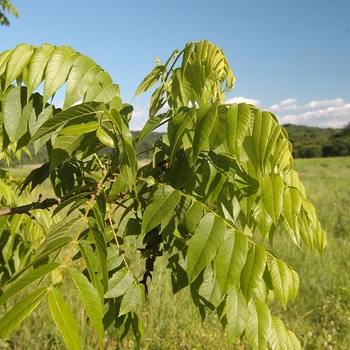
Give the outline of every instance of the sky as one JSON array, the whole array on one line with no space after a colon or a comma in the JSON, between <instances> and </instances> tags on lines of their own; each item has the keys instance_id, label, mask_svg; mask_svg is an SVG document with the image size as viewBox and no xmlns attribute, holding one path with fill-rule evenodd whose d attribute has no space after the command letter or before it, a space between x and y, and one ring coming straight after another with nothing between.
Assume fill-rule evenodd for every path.
<instances>
[{"instance_id":1,"label":"sky","mask_svg":"<svg viewBox=\"0 0 350 350\"><path fill-rule=\"evenodd\" d=\"M20 43L39 45L46 43L57 45L68 45L93 59L110 74L114 82L120 85L122 100L135 106L131 125L131 129L141 129L148 117L149 93L133 98L135 91L142 80L155 66L155 55L164 63L175 49L182 49L189 41L208 40L217 45L224 51L236 79L235 87L226 97L226 102L247 102L276 114L281 124L290 124L314 126L325 128L342 128L350 122L350 0L167 0L106 0L102 1L82 0L12 0L12 4L20 11L19 19L9 15L10 27L0 26L0 52L13 48Z\"/></svg>"}]
</instances>

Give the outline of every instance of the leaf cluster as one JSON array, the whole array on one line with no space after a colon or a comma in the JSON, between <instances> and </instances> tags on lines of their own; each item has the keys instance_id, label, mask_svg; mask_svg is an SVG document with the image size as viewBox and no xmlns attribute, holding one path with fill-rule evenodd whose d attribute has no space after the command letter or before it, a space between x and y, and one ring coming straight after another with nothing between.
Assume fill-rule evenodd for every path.
<instances>
[{"instance_id":1,"label":"leaf cluster","mask_svg":"<svg viewBox=\"0 0 350 350\"><path fill-rule=\"evenodd\" d=\"M157 59L155 69L140 83L135 96L158 84L151 98L149 119L135 141L129 127L133 106L121 103L119 88L105 71L89 58L66 46L56 47L48 44L38 47L22 44L0 55L0 96L1 148L3 156L25 150L33 143L35 150L46 147L50 161L32 172L21 185L20 190L33 189L49 178L53 189L62 202L53 212L53 219L64 213L65 218L51 224L36 244L30 245L30 255L19 254L20 267L8 271L8 278L2 286L1 306L33 284L37 289L5 312L0 321L0 336L5 337L43 300L47 299L54 320L68 348L80 348L78 326L69 304L60 290L65 275L73 282L102 347L104 330L114 325L121 340L131 329L139 342L142 338L143 326L134 309L148 297L148 290L159 256L166 255L174 294L187 286L203 320L209 313L216 312L231 341L245 336L253 349L265 349L268 343L272 349L300 349L296 336L269 309L268 300L275 297L286 309L289 300L294 303L299 287L299 275L273 251L274 232L279 225L298 247L305 246L321 255L326 243L325 233L316 217L315 207L307 200L304 188L292 166L291 146L285 130L279 125L275 115L244 103L224 104L225 93L233 88L235 79L223 52L208 40L195 43L188 43L182 51L175 50L164 65ZM150 163L138 166L136 147L151 131L167 123L167 132L156 139ZM131 238L136 239L139 255L144 261L144 269L140 272L133 264L135 253L128 253L127 246ZM62 109L54 107L50 100L62 85L66 85L65 100ZM110 155L97 152L106 146L113 150ZM3 233L12 226L7 220L3 222ZM17 227L12 234L23 234ZM36 90L43 86L42 94Z\"/></svg>"}]
</instances>

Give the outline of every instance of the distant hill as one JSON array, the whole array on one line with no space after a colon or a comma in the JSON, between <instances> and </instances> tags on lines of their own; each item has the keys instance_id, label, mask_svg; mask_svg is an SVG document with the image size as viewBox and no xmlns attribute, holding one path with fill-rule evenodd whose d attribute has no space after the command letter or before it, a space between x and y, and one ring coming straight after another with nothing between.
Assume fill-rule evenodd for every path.
<instances>
[{"instance_id":1,"label":"distant hill","mask_svg":"<svg viewBox=\"0 0 350 350\"><path fill-rule=\"evenodd\" d=\"M293 156L296 158L306 158L336 156L346 156L350 155L350 122L346 127L342 129L323 128L304 126L288 124L282 126L287 130L291 142L293 146Z\"/></svg>"}]
</instances>

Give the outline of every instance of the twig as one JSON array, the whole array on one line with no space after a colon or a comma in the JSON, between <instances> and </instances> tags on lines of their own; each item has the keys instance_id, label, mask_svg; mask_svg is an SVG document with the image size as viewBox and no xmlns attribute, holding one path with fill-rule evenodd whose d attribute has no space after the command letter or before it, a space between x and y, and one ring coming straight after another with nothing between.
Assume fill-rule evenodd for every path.
<instances>
[{"instance_id":1,"label":"twig","mask_svg":"<svg viewBox=\"0 0 350 350\"><path fill-rule=\"evenodd\" d=\"M3 216L17 214L26 214L30 216L32 218L34 218L32 214L31 215L30 210L39 209L47 209L62 202L62 199L58 197L54 198L48 198L43 201L41 201L41 194L37 202L33 202L29 204L17 207L8 208L0 209L0 217Z\"/></svg>"}]
</instances>

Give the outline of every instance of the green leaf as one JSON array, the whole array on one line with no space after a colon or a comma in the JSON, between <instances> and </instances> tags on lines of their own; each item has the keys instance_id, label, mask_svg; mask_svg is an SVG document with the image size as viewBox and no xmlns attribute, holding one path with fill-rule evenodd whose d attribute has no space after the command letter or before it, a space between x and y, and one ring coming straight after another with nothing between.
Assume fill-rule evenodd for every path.
<instances>
[{"instance_id":1,"label":"green leaf","mask_svg":"<svg viewBox=\"0 0 350 350\"><path fill-rule=\"evenodd\" d=\"M255 156L262 170L265 168L264 160L270 133L271 129L272 120L271 116L269 112L263 111L253 108L250 110L255 112L253 128L252 133L252 137Z\"/></svg>"},{"instance_id":2,"label":"green leaf","mask_svg":"<svg viewBox=\"0 0 350 350\"><path fill-rule=\"evenodd\" d=\"M96 135L100 142L106 146L112 148L116 148L116 146L113 139L109 133L107 129L102 126L100 126L97 130Z\"/></svg>"},{"instance_id":3,"label":"green leaf","mask_svg":"<svg viewBox=\"0 0 350 350\"><path fill-rule=\"evenodd\" d=\"M150 199L150 201L143 215L142 222L142 227L141 231L143 235L148 232L152 229L159 225L170 213L172 213L179 202L181 198L181 193L170 186L166 185L158 188Z\"/></svg>"},{"instance_id":4,"label":"green leaf","mask_svg":"<svg viewBox=\"0 0 350 350\"><path fill-rule=\"evenodd\" d=\"M0 305L4 304L8 300L23 290L28 286L35 281L42 278L58 267L60 266L60 263L53 262L41 266L31 271L15 283L1 295L0 300Z\"/></svg>"},{"instance_id":5,"label":"green leaf","mask_svg":"<svg viewBox=\"0 0 350 350\"><path fill-rule=\"evenodd\" d=\"M179 220L178 229L180 233L183 237L187 237L190 233L194 232L194 231L203 215L203 206L201 202L193 200L189 200L188 198L182 197L177 209L178 211Z\"/></svg>"},{"instance_id":6,"label":"green leaf","mask_svg":"<svg viewBox=\"0 0 350 350\"><path fill-rule=\"evenodd\" d=\"M120 93L120 89L118 85L113 83L112 79L108 73L104 71L100 71L95 77L93 81L88 88L85 95L84 102L93 101L106 103L110 102L113 98L118 97Z\"/></svg>"},{"instance_id":7,"label":"green leaf","mask_svg":"<svg viewBox=\"0 0 350 350\"><path fill-rule=\"evenodd\" d=\"M291 282L289 285L289 296L293 304L294 304L296 298L298 294L299 288L299 277L296 271L290 269L291 278Z\"/></svg>"},{"instance_id":8,"label":"green leaf","mask_svg":"<svg viewBox=\"0 0 350 350\"><path fill-rule=\"evenodd\" d=\"M108 282L107 259L107 247L105 239L104 232L96 225L97 219L96 221L93 217L89 217L88 224L89 222L90 231L92 234L93 241L94 241L99 258L99 262L100 264L99 268L102 273L103 280L104 292L106 292L108 287Z\"/></svg>"},{"instance_id":9,"label":"green leaf","mask_svg":"<svg viewBox=\"0 0 350 350\"><path fill-rule=\"evenodd\" d=\"M248 105L244 103L238 104L232 104L227 112L227 140L230 153L240 159L241 151L245 137L247 136L250 123L250 113Z\"/></svg>"},{"instance_id":10,"label":"green leaf","mask_svg":"<svg viewBox=\"0 0 350 350\"><path fill-rule=\"evenodd\" d=\"M84 134L80 135L59 135L55 140L51 154L50 163L50 170L53 170L57 166L63 163L68 158L74 154L74 153L79 147L84 138Z\"/></svg>"},{"instance_id":11,"label":"green leaf","mask_svg":"<svg viewBox=\"0 0 350 350\"><path fill-rule=\"evenodd\" d=\"M168 113L168 112L172 113L171 109L169 110L165 113L158 115L157 114L158 111L165 106L166 102L168 102L164 95L165 93L166 88L167 88L165 83L162 83L161 85L157 87L155 91L152 93L150 101L149 111L148 115L149 117L148 121L146 125L150 122L155 118L158 120L158 116L163 115L163 120L165 115L169 114Z\"/></svg>"},{"instance_id":12,"label":"green leaf","mask_svg":"<svg viewBox=\"0 0 350 350\"><path fill-rule=\"evenodd\" d=\"M52 105L48 105L37 117L38 118L29 118L29 123L28 125L29 129L29 133L30 135L34 135L35 133L45 121L49 119L54 115L56 111ZM49 140L51 135L47 134L37 140L33 142L35 150L36 154L40 148Z\"/></svg>"},{"instance_id":13,"label":"green leaf","mask_svg":"<svg viewBox=\"0 0 350 350\"><path fill-rule=\"evenodd\" d=\"M56 132L57 134L62 135L79 135L87 133L94 131L98 128L99 125L97 120L93 121L92 121L84 123L71 125L65 127Z\"/></svg>"},{"instance_id":14,"label":"green leaf","mask_svg":"<svg viewBox=\"0 0 350 350\"><path fill-rule=\"evenodd\" d=\"M284 192L283 199L283 215L287 221L292 231L290 234L294 241L298 246L300 243L300 237L298 223L298 218L297 218L301 208L301 196L299 191L295 188L287 187Z\"/></svg>"},{"instance_id":15,"label":"green leaf","mask_svg":"<svg viewBox=\"0 0 350 350\"><path fill-rule=\"evenodd\" d=\"M288 339L287 338L288 345L288 349L295 350L301 350L302 348L300 343L297 337L294 332L293 332L289 330L287 331Z\"/></svg>"},{"instance_id":16,"label":"green leaf","mask_svg":"<svg viewBox=\"0 0 350 350\"><path fill-rule=\"evenodd\" d=\"M198 275L210 262L215 256L220 245L224 239L225 229L225 223L223 219L211 213L208 213L204 215L189 242L187 258L187 270L189 281L193 281Z\"/></svg>"},{"instance_id":17,"label":"green leaf","mask_svg":"<svg viewBox=\"0 0 350 350\"><path fill-rule=\"evenodd\" d=\"M57 288L52 287L48 294L48 301L51 312L56 325L60 332L69 350L80 349L80 340L78 328L74 317L69 307L63 298L60 292Z\"/></svg>"},{"instance_id":18,"label":"green leaf","mask_svg":"<svg viewBox=\"0 0 350 350\"><path fill-rule=\"evenodd\" d=\"M45 71L45 75L43 97L44 103L51 97L55 94L58 89L64 84L75 60L79 55L75 50L68 46L60 46L55 49L52 53L51 57L47 64Z\"/></svg>"},{"instance_id":19,"label":"green leaf","mask_svg":"<svg viewBox=\"0 0 350 350\"><path fill-rule=\"evenodd\" d=\"M219 306L221 299L220 289L211 264L209 264L205 270L203 276L203 280L198 290L198 294L200 298L200 309L202 316L203 320L206 316L208 314Z\"/></svg>"},{"instance_id":20,"label":"green leaf","mask_svg":"<svg viewBox=\"0 0 350 350\"><path fill-rule=\"evenodd\" d=\"M69 121L71 126L76 120L78 125L81 123L82 117L86 118L86 121L92 121L96 119L96 114L104 112L103 107L100 103L90 102L73 106L68 109L56 114L56 115L44 122L41 126L35 133L32 137L31 142L45 135L55 132L59 128Z\"/></svg>"},{"instance_id":21,"label":"green leaf","mask_svg":"<svg viewBox=\"0 0 350 350\"><path fill-rule=\"evenodd\" d=\"M272 350L279 350L290 349L287 342L289 337L287 331L284 324L283 324L282 320L275 316L271 316L271 331L268 340Z\"/></svg>"},{"instance_id":22,"label":"green leaf","mask_svg":"<svg viewBox=\"0 0 350 350\"><path fill-rule=\"evenodd\" d=\"M26 91L21 87L13 87L9 92L5 100L4 107L4 125L5 129L10 141L15 142L27 131L28 127L26 121L21 118L22 114L22 107L26 99Z\"/></svg>"},{"instance_id":23,"label":"green leaf","mask_svg":"<svg viewBox=\"0 0 350 350\"><path fill-rule=\"evenodd\" d=\"M137 163L136 158L135 144L133 136L129 128L128 123L124 116L115 109L113 109L110 113L105 110L105 115L109 117L109 118L116 126L121 138L122 144L122 152L123 156L122 160L122 164L128 166L128 173L130 170L131 178L129 183L131 188L134 184L134 179L135 181Z\"/></svg>"},{"instance_id":24,"label":"green leaf","mask_svg":"<svg viewBox=\"0 0 350 350\"><path fill-rule=\"evenodd\" d=\"M143 139L150 133L160 125L162 121L167 120L165 119L169 117L169 114L168 113L164 113L151 117L153 118L149 118L145 125L143 127L137 138L137 144L140 144Z\"/></svg>"},{"instance_id":25,"label":"green leaf","mask_svg":"<svg viewBox=\"0 0 350 350\"><path fill-rule=\"evenodd\" d=\"M156 84L161 76L165 71L166 67L162 65L157 65L159 66L154 67L150 74L147 75L143 80L137 89L134 95L134 98L140 94L146 91Z\"/></svg>"},{"instance_id":26,"label":"green leaf","mask_svg":"<svg viewBox=\"0 0 350 350\"><path fill-rule=\"evenodd\" d=\"M92 59L88 57L83 55L79 55L75 60L73 66L69 72L67 84L67 88L63 107L64 109L72 105L80 99L81 99L93 81L96 76L102 69Z\"/></svg>"},{"instance_id":27,"label":"green leaf","mask_svg":"<svg viewBox=\"0 0 350 350\"><path fill-rule=\"evenodd\" d=\"M0 76L4 75L3 74L6 70L8 61L11 56L11 54L12 50L7 50L1 53L0 54Z\"/></svg>"},{"instance_id":28,"label":"green leaf","mask_svg":"<svg viewBox=\"0 0 350 350\"><path fill-rule=\"evenodd\" d=\"M241 273L241 289L243 294L248 302L252 296L254 290L258 285L261 279L265 269L266 259L266 253L264 247L258 244L256 244L251 246L250 250L248 251L248 255L244 266Z\"/></svg>"},{"instance_id":29,"label":"green leaf","mask_svg":"<svg viewBox=\"0 0 350 350\"><path fill-rule=\"evenodd\" d=\"M7 89L12 82L22 73L24 69L27 65L31 58L33 53L33 46L26 44L18 44L15 48L11 53L7 63L6 72L6 78L5 89Z\"/></svg>"},{"instance_id":30,"label":"green leaf","mask_svg":"<svg viewBox=\"0 0 350 350\"><path fill-rule=\"evenodd\" d=\"M131 311L130 313L132 329L136 340L139 344L144 335L144 329L142 321L134 311Z\"/></svg>"},{"instance_id":31,"label":"green leaf","mask_svg":"<svg viewBox=\"0 0 350 350\"><path fill-rule=\"evenodd\" d=\"M64 244L68 244L72 239L70 235L74 232L74 226L80 224L80 220L75 219L67 222L61 221L54 225L51 225L49 234L42 244L38 248L34 257L36 260L56 250L56 246L60 246L62 242L67 242Z\"/></svg>"},{"instance_id":32,"label":"green leaf","mask_svg":"<svg viewBox=\"0 0 350 350\"><path fill-rule=\"evenodd\" d=\"M271 316L270 312L266 303L259 300L252 300L248 306L249 313L249 317L247 322L246 333L249 344L253 350L266 350L267 339L270 333L271 325Z\"/></svg>"},{"instance_id":33,"label":"green leaf","mask_svg":"<svg viewBox=\"0 0 350 350\"><path fill-rule=\"evenodd\" d=\"M137 284L133 283L126 291L124 295L120 306L120 310L119 314L120 316L128 313L134 309L141 301L142 299L142 295L140 287Z\"/></svg>"},{"instance_id":34,"label":"green leaf","mask_svg":"<svg viewBox=\"0 0 350 350\"><path fill-rule=\"evenodd\" d=\"M33 92L41 83L44 77L44 73L47 63L51 57L52 54L56 48L56 47L50 44L46 43L35 49L32 57L30 62L29 69L28 77L25 82L28 89L28 96L30 96Z\"/></svg>"},{"instance_id":35,"label":"green leaf","mask_svg":"<svg viewBox=\"0 0 350 350\"><path fill-rule=\"evenodd\" d=\"M81 239L78 244L80 252L81 252L83 258L91 280L95 288L98 289L98 285L100 281L99 281L95 273L98 269L99 263L98 259L90 243L83 239Z\"/></svg>"},{"instance_id":36,"label":"green leaf","mask_svg":"<svg viewBox=\"0 0 350 350\"><path fill-rule=\"evenodd\" d=\"M103 319L103 305L100 300L99 293L83 274L70 266L65 266L74 282L81 298L84 304L85 309L90 319L96 333L98 340L99 346L102 347L103 345L103 341L104 331L102 319Z\"/></svg>"},{"instance_id":37,"label":"green leaf","mask_svg":"<svg viewBox=\"0 0 350 350\"><path fill-rule=\"evenodd\" d=\"M238 293L235 287L236 286L232 286L227 294L225 307L226 313L227 324L226 329L228 336L229 340L233 343L243 332L245 330L249 314L248 313L248 309L243 295L240 290Z\"/></svg>"},{"instance_id":38,"label":"green leaf","mask_svg":"<svg viewBox=\"0 0 350 350\"><path fill-rule=\"evenodd\" d=\"M193 143L193 162L195 163L200 152L201 152L209 138L211 132L215 123L215 121L218 115L218 106L219 102L218 100L214 103L213 103L205 114L196 125L195 133Z\"/></svg>"},{"instance_id":39,"label":"green leaf","mask_svg":"<svg viewBox=\"0 0 350 350\"><path fill-rule=\"evenodd\" d=\"M282 209L283 205L284 185L283 179L279 176L275 176L271 177L268 173L263 177L261 186L262 194L262 200L265 208L268 213L272 219L275 225L277 225Z\"/></svg>"},{"instance_id":40,"label":"green leaf","mask_svg":"<svg viewBox=\"0 0 350 350\"><path fill-rule=\"evenodd\" d=\"M239 278L247 257L248 245L246 236L242 232L230 230L227 230L225 234L225 238L220 246L217 254L215 260L216 273L222 295L224 295L234 284L238 285Z\"/></svg>"},{"instance_id":41,"label":"green leaf","mask_svg":"<svg viewBox=\"0 0 350 350\"><path fill-rule=\"evenodd\" d=\"M32 263L33 264L45 258L55 251L56 251L62 248L71 242L72 242L72 238L70 237L55 237L55 239L49 239L45 240L41 246L39 248L34 256Z\"/></svg>"},{"instance_id":42,"label":"green leaf","mask_svg":"<svg viewBox=\"0 0 350 350\"><path fill-rule=\"evenodd\" d=\"M31 294L24 299L15 304L13 308L8 311L0 320L0 338L4 338L16 328L34 309L44 299L48 292L47 287L42 287Z\"/></svg>"},{"instance_id":43,"label":"green leaf","mask_svg":"<svg viewBox=\"0 0 350 350\"><path fill-rule=\"evenodd\" d=\"M123 267L122 269L113 274L113 276L109 279L108 284L108 290L105 294L105 298L116 298L124 294L128 288L132 285L133 281L133 275L127 267Z\"/></svg>"},{"instance_id":44,"label":"green leaf","mask_svg":"<svg viewBox=\"0 0 350 350\"><path fill-rule=\"evenodd\" d=\"M171 92L169 100L169 107L175 110L183 106L188 106L191 96L191 86L189 81L185 77L181 69L177 68L173 71L171 87Z\"/></svg>"},{"instance_id":45,"label":"green leaf","mask_svg":"<svg viewBox=\"0 0 350 350\"><path fill-rule=\"evenodd\" d=\"M326 234L324 230L321 227L321 225L319 221L317 221L317 223L316 227L314 231L314 237L315 235L314 241L314 245L319 254L322 255L325 248L327 244Z\"/></svg>"},{"instance_id":46,"label":"green leaf","mask_svg":"<svg viewBox=\"0 0 350 350\"><path fill-rule=\"evenodd\" d=\"M170 164L172 164L175 160L176 155L178 151L183 144L183 138L185 134L189 132L189 125L192 124L196 113L196 109L195 106L190 109L186 108L179 110L176 115L175 114L169 123L169 128L170 146L171 150L170 157ZM170 132L170 128L171 128L170 124L172 124L175 132L171 136Z\"/></svg>"},{"instance_id":47,"label":"green leaf","mask_svg":"<svg viewBox=\"0 0 350 350\"><path fill-rule=\"evenodd\" d=\"M116 178L112 185L110 192L110 196L114 196L119 197L120 193L121 193L129 188L129 183L122 174L119 174Z\"/></svg>"},{"instance_id":48,"label":"green leaf","mask_svg":"<svg viewBox=\"0 0 350 350\"><path fill-rule=\"evenodd\" d=\"M282 304L283 308L286 310L289 294L290 288L290 284L292 283L291 276L292 278L291 272L287 265L283 260L277 259L273 257L269 257L267 261L272 283L273 288L274 292Z\"/></svg>"}]
</instances>

